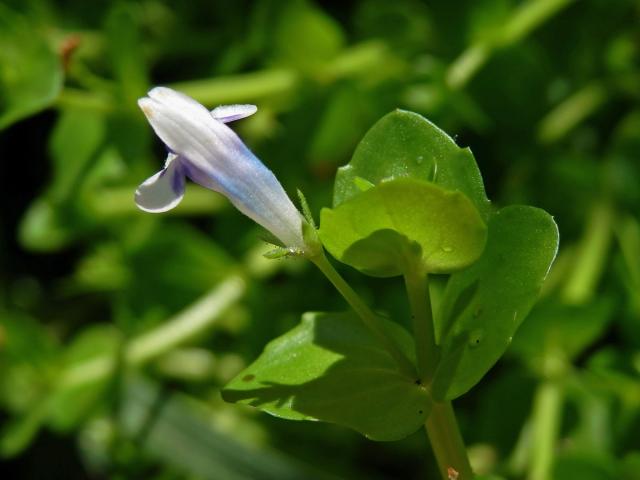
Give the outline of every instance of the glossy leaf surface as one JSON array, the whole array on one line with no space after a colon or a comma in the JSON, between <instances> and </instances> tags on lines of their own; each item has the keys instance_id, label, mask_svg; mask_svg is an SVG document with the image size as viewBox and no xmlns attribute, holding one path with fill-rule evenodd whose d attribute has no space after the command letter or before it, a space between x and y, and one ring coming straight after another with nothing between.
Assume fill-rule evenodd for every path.
<instances>
[{"instance_id":1,"label":"glossy leaf surface","mask_svg":"<svg viewBox=\"0 0 640 480\"><path fill-rule=\"evenodd\" d=\"M394 180L386 181L361 193L333 209L322 209L320 237L324 245L335 258L367 274L384 277L399 275L411 268L414 262L420 262L428 273L451 273L467 266L474 262L481 254L486 240L486 227L473 203L460 192L447 191L432 183L408 178L401 178Z\"/></svg>"},{"instance_id":2,"label":"glossy leaf surface","mask_svg":"<svg viewBox=\"0 0 640 480\"><path fill-rule=\"evenodd\" d=\"M449 281L437 317L436 334L442 347L442 358L434 383L434 397L451 399L463 394L476 384L503 354L520 324L532 308L558 248L558 230L553 218L543 210L525 206L509 206L494 214L489 222L487 246L481 258L468 269L452 276Z\"/></svg>"},{"instance_id":3,"label":"glossy leaf surface","mask_svg":"<svg viewBox=\"0 0 640 480\"><path fill-rule=\"evenodd\" d=\"M383 117L368 131L358 146L349 164L339 169L336 177L333 203L335 207L360 194L362 179L374 185L386 180L406 177L433 182L447 190L456 190L465 194L474 204L484 219L489 215L490 205L485 193L481 175L470 149L458 147L451 137L419 114L400 110L396 110Z\"/></svg>"},{"instance_id":4,"label":"glossy leaf surface","mask_svg":"<svg viewBox=\"0 0 640 480\"><path fill-rule=\"evenodd\" d=\"M415 384L416 379L407 377L399 372L393 359L356 317L349 313L307 313L297 327L269 343L260 357L227 385L223 391L224 400L247 404L278 417L293 420L319 420L339 424L356 430L374 440L388 441L401 439L414 432L424 423L430 408L430 401L423 386ZM386 322L388 330L408 356L414 355L412 341L407 332L394 323Z\"/></svg>"}]
</instances>

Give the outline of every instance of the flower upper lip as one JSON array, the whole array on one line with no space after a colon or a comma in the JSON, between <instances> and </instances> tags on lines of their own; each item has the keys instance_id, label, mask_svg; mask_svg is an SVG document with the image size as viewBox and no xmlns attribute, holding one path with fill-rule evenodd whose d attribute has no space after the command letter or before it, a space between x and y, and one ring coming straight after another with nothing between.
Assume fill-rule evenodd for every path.
<instances>
[{"instance_id":1,"label":"flower upper lip","mask_svg":"<svg viewBox=\"0 0 640 480\"><path fill-rule=\"evenodd\" d=\"M155 132L166 145L170 152L163 170L142 183L136 192L136 203L143 210L153 212L163 212L175 207L180 201L184 193L184 177L188 177L196 183L225 195L240 211L270 231L288 247L303 248L302 225L303 219L272 172L250 151L234 131L229 128L225 123L252 115L258 109L252 105L234 105L218 107L211 112L193 99L184 94L165 87L156 87L149 92L147 97L141 98L138 103Z\"/></svg>"}]
</instances>

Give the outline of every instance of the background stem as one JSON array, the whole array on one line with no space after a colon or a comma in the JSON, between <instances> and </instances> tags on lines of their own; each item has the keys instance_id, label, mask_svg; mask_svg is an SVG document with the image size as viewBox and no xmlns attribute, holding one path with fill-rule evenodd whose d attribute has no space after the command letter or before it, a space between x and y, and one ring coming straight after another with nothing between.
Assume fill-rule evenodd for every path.
<instances>
[{"instance_id":1,"label":"background stem","mask_svg":"<svg viewBox=\"0 0 640 480\"><path fill-rule=\"evenodd\" d=\"M611 243L613 238L613 227L615 216L612 203L606 198L601 198L593 207L579 245L574 266L567 279L562 295L564 301L569 304L576 305L584 304L591 300L594 295L599 282L606 266Z\"/></svg>"},{"instance_id":2,"label":"background stem","mask_svg":"<svg viewBox=\"0 0 640 480\"><path fill-rule=\"evenodd\" d=\"M454 89L463 88L485 63L489 60L496 49L510 46L518 42L528 35L533 30L544 23L576 0L529 0L520 4L502 24L500 28L495 29L491 39L479 41L469 46L449 67L446 78L447 84Z\"/></svg>"},{"instance_id":3,"label":"background stem","mask_svg":"<svg viewBox=\"0 0 640 480\"><path fill-rule=\"evenodd\" d=\"M535 395L533 409L533 441L531 445L532 453L528 480L548 480L552 477L552 473L555 447L560 428L561 412L563 402L562 388L559 382L555 380L547 380L539 385Z\"/></svg>"},{"instance_id":4,"label":"background stem","mask_svg":"<svg viewBox=\"0 0 640 480\"><path fill-rule=\"evenodd\" d=\"M143 364L175 348L207 330L220 319L223 312L241 298L246 289L245 281L238 276L231 276L189 307L156 328L132 339L126 347L123 357L126 366L135 366ZM77 364L63 372L57 384L69 387L87 384L104 378L114 371L116 364L116 359L111 355L104 355L95 357L82 363Z\"/></svg>"}]
</instances>

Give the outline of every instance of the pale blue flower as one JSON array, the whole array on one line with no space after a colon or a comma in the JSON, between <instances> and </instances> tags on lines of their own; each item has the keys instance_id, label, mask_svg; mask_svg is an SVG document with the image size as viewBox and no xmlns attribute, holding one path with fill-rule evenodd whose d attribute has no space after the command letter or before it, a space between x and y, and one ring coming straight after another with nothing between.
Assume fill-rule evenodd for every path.
<instances>
[{"instance_id":1,"label":"pale blue flower","mask_svg":"<svg viewBox=\"0 0 640 480\"><path fill-rule=\"evenodd\" d=\"M205 187L225 195L239 210L275 235L285 246L302 249L304 245L302 229L303 219L272 172L247 148L239 137L225 123L252 115L257 109L252 105L236 105L222 106L210 111L190 97L165 87L156 87L138 102L155 132L165 144L170 152L162 170L142 183L136 191L135 200L140 209L150 212L164 212L176 206L184 196L185 176Z\"/></svg>"}]
</instances>

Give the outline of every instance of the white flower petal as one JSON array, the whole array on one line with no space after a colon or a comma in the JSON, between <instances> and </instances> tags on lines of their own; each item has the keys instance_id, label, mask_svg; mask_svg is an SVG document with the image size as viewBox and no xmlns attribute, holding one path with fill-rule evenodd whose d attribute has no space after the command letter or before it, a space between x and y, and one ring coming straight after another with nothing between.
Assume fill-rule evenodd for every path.
<instances>
[{"instance_id":1,"label":"white flower petal","mask_svg":"<svg viewBox=\"0 0 640 480\"><path fill-rule=\"evenodd\" d=\"M187 158L201 169L206 170L210 168L209 157L218 153L223 157L227 150L241 147L242 143L237 135L234 143L232 137L224 136L224 130L229 128L222 123L215 120L207 109L191 99L171 95L164 98L157 95L158 88L151 91L156 93L152 98L146 97L139 100L138 103L155 132L171 151L179 155ZM228 142L231 137L232 143Z\"/></svg>"},{"instance_id":2,"label":"white flower petal","mask_svg":"<svg viewBox=\"0 0 640 480\"><path fill-rule=\"evenodd\" d=\"M165 168L142 183L135 192L135 201L138 207L142 210L153 213L159 213L167 211L175 207L183 199L185 188L185 178L179 167L179 162L175 154L169 154Z\"/></svg>"},{"instance_id":3,"label":"white flower petal","mask_svg":"<svg viewBox=\"0 0 640 480\"><path fill-rule=\"evenodd\" d=\"M148 92L148 97L163 103L176 106L182 109L190 107L197 110L200 110L204 108L202 105L192 98L185 94L167 87L155 87Z\"/></svg>"},{"instance_id":4,"label":"white flower petal","mask_svg":"<svg viewBox=\"0 0 640 480\"><path fill-rule=\"evenodd\" d=\"M156 133L172 152L179 156L180 172L207 188L223 194L243 213L270 231L287 246L304 248L304 241L302 235L302 218L273 173L255 157L233 130L212 116L211 112L190 97L166 88L159 87L149 91L149 96L139 100L139 104Z\"/></svg>"},{"instance_id":5,"label":"white flower petal","mask_svg":"<svg viewBox=\"0 0 640 480\"><path fill-rule=\"evenodd\" d=\"M223 105L217 107L210 112L213 118L224 123L227 123L247 117L257 112L257 106L250 104L236 104L234 105Z\"/></svg>"}]
</instances>

